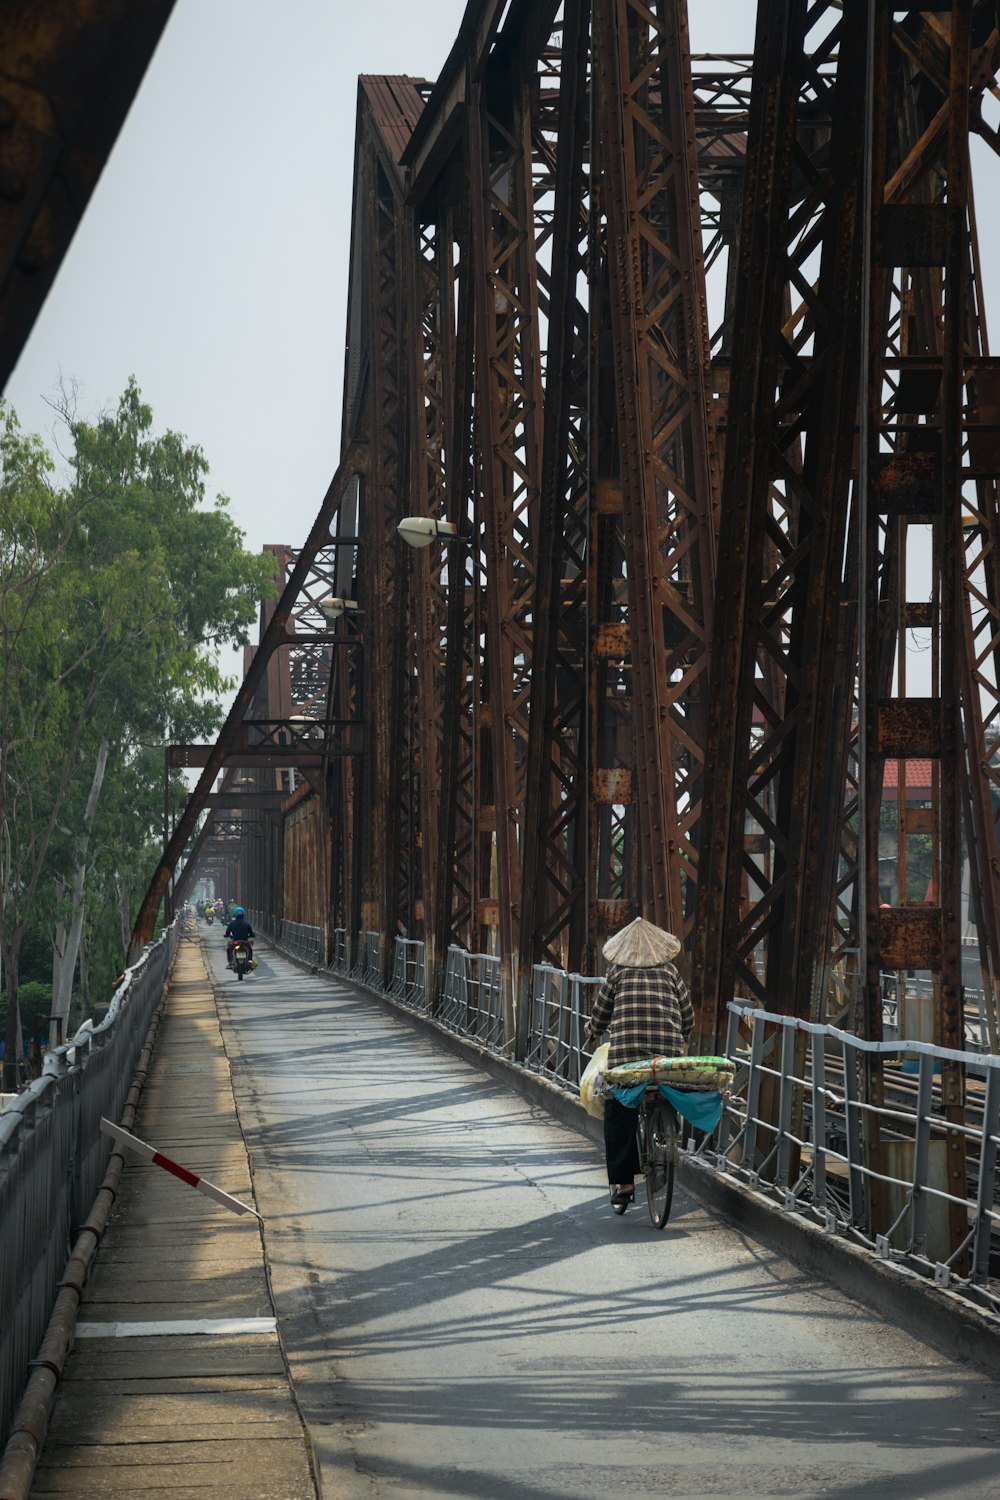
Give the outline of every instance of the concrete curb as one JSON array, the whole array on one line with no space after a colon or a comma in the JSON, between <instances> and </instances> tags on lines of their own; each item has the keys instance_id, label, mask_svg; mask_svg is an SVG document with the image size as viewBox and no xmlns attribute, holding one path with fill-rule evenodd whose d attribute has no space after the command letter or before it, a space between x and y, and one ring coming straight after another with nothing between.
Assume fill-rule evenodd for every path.
<instances>
[{"instance_id":1,"label":"concrete curb","mask_svg":"<svg viewBox=\"0 0 1000 1500\"><path fill-rule=\"evenodd\" d=\"M677 1179L682 1188L734 1227L780 1251L798 1265L831 1283L845 1294L905 1328L953 1360L973 1363L1000 1380L1000 1325L957 1295L942 1289L904 1267L881 1260L837 1235L829 1234L800 1215L785 1212L770 1199L717 1172L696 1158L685 1154L679 1158ZM587 1114L578 1098L522 1066L505 1059L389 996L333 971L301 966L385 1004L415 1028L541 1107L566 1124L603 1145L602 1123Z\"/></svg>"}]
</instances>

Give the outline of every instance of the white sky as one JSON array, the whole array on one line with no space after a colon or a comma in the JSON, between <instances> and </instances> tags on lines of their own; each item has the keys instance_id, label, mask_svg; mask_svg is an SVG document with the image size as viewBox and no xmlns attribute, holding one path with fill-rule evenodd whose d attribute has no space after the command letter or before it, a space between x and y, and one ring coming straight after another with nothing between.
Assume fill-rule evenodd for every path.
<instances>
[{"instance_id":1,"label":"white sky","mask_svg":"<svg viewBox=\"0 0 1000 1500\"><path fill-rule=\"evenodd\" d=\"M250 547L304 541L338 461L358 73L402 73L436 79L457 34L466 0L179 0L90 204L5 393L25 428L51 436L55 417L46 402L62 378L79 386L79 415L89 417L114 404L131 373L136 376L159 430L172 427L203 447L210 467L209 492L227 494ZM752 50L755 9L752 0L690 0L694 51Z\"/></svg>"}]
</instances>

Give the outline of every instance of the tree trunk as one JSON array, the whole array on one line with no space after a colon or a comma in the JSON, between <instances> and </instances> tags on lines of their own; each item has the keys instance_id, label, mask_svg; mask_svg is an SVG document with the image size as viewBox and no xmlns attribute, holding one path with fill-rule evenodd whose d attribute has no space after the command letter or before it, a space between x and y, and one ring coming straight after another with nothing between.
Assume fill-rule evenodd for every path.
<instances>
[{"instance_id":1,"label":"tree trunk","mask_svg":"<svg viewBox=\"0 0 1000 1500\"><path fill-rule=\"evenodd\" d=\"M127 881L119 875L116 879L122 939L122 947L126 962L131 940L132 928L132 919L130 907L130 895Z\"/></svg>"},{"instance_id":2,"label":"tree trunk","mask_svg":"<svg viewBox=\"0 0 1000 1500\"><path fill-rule=\"evenodd\" d=\"M18 1085L18 1063L23 1051L23 1042L19 1011L19 991L17 955L8 954L6 965L7 991L7 1016L5 1032L5 1050L3 1062L3 1092L14 1093Z\"/></svg>"},{"instance_id":3,"label":"tree trunk","mask_svg":"<svg viewBox=\"0 0 1000 1500\"><path fill-rule=\"evenodd\" d=\"M57 983L53 986L52 1018L50 1024L50 1045L53 1029L61 1022L64 1039L67 1035L74 974L83 930L85 887L89 841L108 758L109 746L107 738L102 736L91 786L84 814L81 834L78 842L73 882L71 921Z\"/></svg>"},{"instance_id":4,"label":"tree trunk","mask_svg":"<svg viewBox=\"0 0 1000 1500\"><path fill-rule=\"evenodd\" d=\"M50 1003L49 1030L49 1047L57 1046L64 1040L57 1023L55 1009L55 1000L58 992L66 954L67 938L66 924L61 914L65 891L65 884L60 878L55 881L56 905L60 914L56 919L53 938L52 990L52 999Z\"/></svg>"}]
</instances>

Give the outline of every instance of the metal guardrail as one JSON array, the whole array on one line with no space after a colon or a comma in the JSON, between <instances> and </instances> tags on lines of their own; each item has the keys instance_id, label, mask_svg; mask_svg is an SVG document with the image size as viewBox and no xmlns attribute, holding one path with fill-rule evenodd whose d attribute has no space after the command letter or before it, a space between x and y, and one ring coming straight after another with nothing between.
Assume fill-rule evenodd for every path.
<instances>
[{"instance_id":1,"label":"metal guardrail","mask_svg":"<svg viewBox=\"0 0 1000 1500\"><path fill-rule=\"evenodd\" d=\"M508 1056L514 1041L505 1037L500 982L500 959L494 955L471 953L451 945L448 950L443 990L435 1017L441 1024Z\"/></svg>"},{"instance_id":2,"label":"metal guardrail","mask_svg":"<svg viewBox=\"0 0 1000 1500\"><path fill-rule=\"evenodd\" d=\"M350 973L351 967L351 953L350 936L346 928L333 929L332 936L332 952L330 968L345 975Z\"/></svg>"},{"instance_id":3,"label":"metal guardrail","mask_svg":"<svg viewBox=\"0 0 1000 1500\"><path fill-rule=\"evenodd\" d=\"M526 1066L572 1089L576 1088L588 1060L582 1049L584 1023L591 1011L602 979L558 970L546 965L535 965L532 970L525 1061Z\"/></svg>"},{"instance_id":4,"label":"metal guardrail","mask_svg":"<svg viewBox=\"0 0 1000 1500\"><path fill-rule=\"evenodd\" d=\"M773 1199L783 1210L799 1215L955 1292L1000 1316L1000 1282L990 1269L991 1235L1000 1227L998 1161L1000 1142L1000 1056L962 1052L913 1041L869 1042L836 1028L761 1011L735 1000L731 1005L727 1053L738 1065L736 1082L715 1135L704 1140L696 1152L718 1170ZM954 1061L979 1077L982 1102L982 1118L956 1126L941 1116L939 1075L942 1061ZM916 1091L911 1103L905 1088L887 1087L883 1104L868 1102L859 1095L859 1065L864 1052L914 1066L917 1072L900 1078ZM948 1142L957 1130L964 1139L970 1171L961 1186L955 1183L947 1162ZM884 1221L878 1228L868 1224L866 1183L879 1181ZM961 1244L952 1251L948 1221L953 1204L964 1213L969 1229ZM884 1146L876 1159L865 1148L865 1116L876 1118ZM764 1087L777 1094L777 1125L761 1116L760 1101Z\"/></svg>"},{"instance_id":5,"label":"metal guardrail","mask_svg":"<svg viewBox=\"0 0 1000 1500\"><path fill-rule=\"evenodd\" d=\"M428 1003L425 969L425 946L423 941L397 936L394 941L393 966L387 993L402 1003L422 1012L427 1011Z\"/></svg>"},{"instance_id":6,"label":"metal guardrail","mask_svg":"<svg viewBox=\"0 0 1000 1500\"><path fill-rule=\"evenodd\" d=\"M248 909L246 915L257 936L263 937L272 942L276 942L275 924L270 915L262 911Z\"/></svg>"},{"instance_id":7,"label":"metal guardrail","mask_svg":"<svg viewBox=\"0 0 1000 1500\"><path fill-rule=\"evenodd\" d=\"M295 957L311 964L321 964L323 960L323 936L321 928L282 919L277 944L283 949Z\"/></svg>"},{"instance_id":8,"label":"metal guardrail","mask_svg":"<svg viewBox=\"0 0 1000 1500\"><path fill-rule=\"evenodd\" d=\"M71 1041L46 1053L42 1075L0 1112L0 1435L6 1434L55 1303L59 1282L79 1229L97 1196L113 1145L98 1129L101 1116L120 1119L143 1044L177 945L180 922L176 920L124 976L111 1001L107 1016L96 1028L87 1022Z\"/></svg>"},{"instance_id":9,"label":"metal guardrail","mask_svg":"<svg viewBox=\"0 0 1000 1500\"><path fill-rule=\"evenodd\" d=\"M354 962L349 975L366 986L384 992L380 941L378 932L363 931L358 934Z\"/></svg>"}]
</instances>

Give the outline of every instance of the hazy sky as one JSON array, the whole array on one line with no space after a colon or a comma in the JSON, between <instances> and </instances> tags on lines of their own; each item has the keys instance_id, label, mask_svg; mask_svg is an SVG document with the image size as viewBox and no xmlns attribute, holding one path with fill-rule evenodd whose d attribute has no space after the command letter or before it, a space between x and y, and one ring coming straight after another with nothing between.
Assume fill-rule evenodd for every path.
<instances>
[{"instance_id":1,"label":"hazy sky","mask_svg":"<svg viewBox=\"0 0 1000 1500\"><path fill-rule=\"evenodd\" d=\"M399 71L436 78L456 35L465 0L385 0L359 5L340 0L178 0L129 116L6 392L24 426L48 434L55 419L44 401L62 377L79 382L81 415L90 416L114 402L134 372L161 428L177 429L206 450L211 490L228 493L249 545L303 541L337 464L358 73Z\"/></svg>"}]
</instances>

